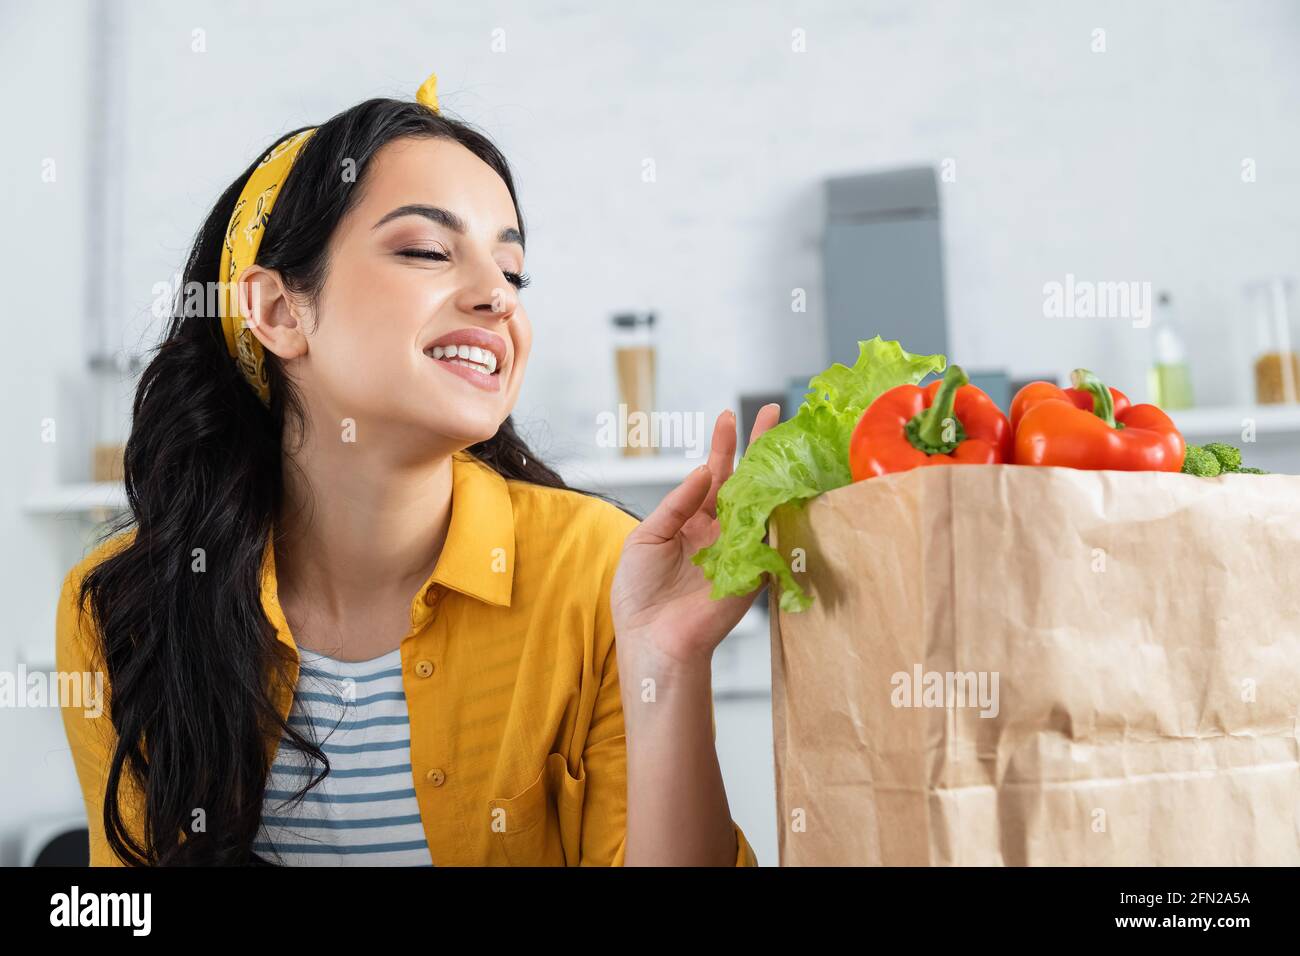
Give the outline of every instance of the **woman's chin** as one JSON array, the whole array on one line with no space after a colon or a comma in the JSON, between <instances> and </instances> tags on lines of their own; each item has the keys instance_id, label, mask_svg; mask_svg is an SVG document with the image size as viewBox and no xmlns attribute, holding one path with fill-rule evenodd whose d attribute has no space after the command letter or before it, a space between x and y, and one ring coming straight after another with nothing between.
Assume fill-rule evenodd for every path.
<instances>
[{"instance_id":1,"label":"woman's chin","mask_svg":"<svg viewBox=\"0 0 1300 956\"><path fill-rule=\"evenodd\" d=\"M437 422L430 423L431 430L440 435L445 436L466 447L491 439L498 431L503 419L493 417L459 416L454 419L442 418Z\"/></svg>"}]
</instances>

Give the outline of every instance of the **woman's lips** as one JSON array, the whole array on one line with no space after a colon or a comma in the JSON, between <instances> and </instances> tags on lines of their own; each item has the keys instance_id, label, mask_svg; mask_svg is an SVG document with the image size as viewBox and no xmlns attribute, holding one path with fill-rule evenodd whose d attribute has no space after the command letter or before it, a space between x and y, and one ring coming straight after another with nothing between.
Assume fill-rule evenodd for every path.
<instances>
[{"instance_id":1,"label":"woman's lips","mask_svg":"<svg viewBox=\"0 0 1300 956\"><path fill-rule=\"evenodd\" d=\"M435 365L443 367L448 371L464 379L484 391L495 392L500 390L500 377L498 373L490 375L461 364L457 360L435 359L426 352L426 356Z\"/></svg>"},{"instance_id":2,"label":"woman's lips","mask_svg":"<svg viewBox=\"0 0 1300 956\"><path fill-rule=\"evenodd\" d=\"M493 371L506 363L507 353L506 341L498 334L474 327L464 327L447 333L435 340L424 345L423 349L426 353L439 347L461 350L461 357L469 357L464 354L466 349L489 352L496 359Z\"/></svg>"}]
</instances>

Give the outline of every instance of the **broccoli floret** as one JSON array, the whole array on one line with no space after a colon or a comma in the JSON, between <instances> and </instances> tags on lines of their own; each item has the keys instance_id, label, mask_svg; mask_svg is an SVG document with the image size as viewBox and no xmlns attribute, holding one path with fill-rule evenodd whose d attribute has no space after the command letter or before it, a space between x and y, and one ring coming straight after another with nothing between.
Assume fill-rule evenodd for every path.
<instances>
[{"instance_id":1,"label":"broccoli floret","mask_svg":"<svg viewBox=\"0 0 1300 956\"><path fill-rule=\"evenodd\" d=\"M1185 459L1181 469L1183 473L1201 477L1212 477L1220 474L1221 470L1219 459L1212 453L1201 446L1187 445Z\"/></svg>"},{"instance_id":2,"label":"broccoli floret","mask_svg":"<svg viewBox=\"0 0 1300 956\"><path fill-rule=\"evenodd\" d=\"M1221 472L1233 472L1241 469L1242 455L1239 449L1227 444L1218 442L1212 442L1202 446L1218 460Z\"/></svg>"},{"instance_id":3,"label":"broccoli floret","mask_svg":"<svg viewBox=\"0 0 1300 956\"><path fill-rule=\"evenodd\" d=\"M1235 470L1235 473L1252 474L1270 474L1267 471L1253 467L1240 467Z\"/></svg>"}]
</instances>

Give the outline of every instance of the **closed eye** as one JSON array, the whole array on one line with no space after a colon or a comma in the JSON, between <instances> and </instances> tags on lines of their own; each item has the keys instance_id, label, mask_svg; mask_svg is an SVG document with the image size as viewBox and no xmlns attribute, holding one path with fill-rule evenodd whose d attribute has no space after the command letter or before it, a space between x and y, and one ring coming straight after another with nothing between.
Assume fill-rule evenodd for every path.
<instances>
[{"instance_id":1,"label":"closed eye","mask_svg":"<svg viewBox=\"0 0 1300 956\"><path fill-rule=\"evenodd\" d=\"M434 250L418 249L399 250L398 255L414 258L430 259L440 261L449 261L449 255Z\"/></svg>"},{"instance_id":2,"label":"closed eye","mask_svg":"<svg viewBox=\"0 0 1300 956\"><path fill-rule=\"evenodd\" d=\"M399 250L398 255L406 257L442 261L449 261L449 255L435 250L419 249ZM509 283L517 289L524 289L530 284L531 280L527 274L503 270L503 274Z\"/></svg>"}]
</instances>

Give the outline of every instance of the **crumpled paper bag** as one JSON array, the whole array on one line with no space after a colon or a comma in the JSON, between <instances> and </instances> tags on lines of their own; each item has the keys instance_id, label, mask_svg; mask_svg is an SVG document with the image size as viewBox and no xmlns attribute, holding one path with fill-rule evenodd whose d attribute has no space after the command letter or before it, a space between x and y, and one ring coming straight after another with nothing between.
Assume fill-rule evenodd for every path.
<instances>
[{"instance_id":1,"label":"crumpled paper bag","mask_svg":"<svg viewBox=\"0 0 1300 956\"><path fill-rule=\"evenodd\" d=\"M769 538L815 601L802 613L781 613L772 594L773 714L781 865L1300 865L1300 476L1232 475L1206 479L1174 474L974 465L924 468L857 483L774 513Z\"/></svg>"}]
</instances>

